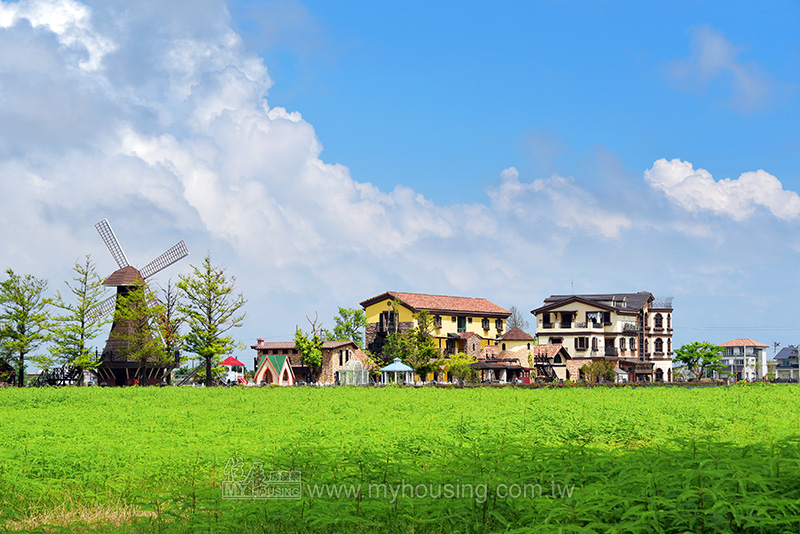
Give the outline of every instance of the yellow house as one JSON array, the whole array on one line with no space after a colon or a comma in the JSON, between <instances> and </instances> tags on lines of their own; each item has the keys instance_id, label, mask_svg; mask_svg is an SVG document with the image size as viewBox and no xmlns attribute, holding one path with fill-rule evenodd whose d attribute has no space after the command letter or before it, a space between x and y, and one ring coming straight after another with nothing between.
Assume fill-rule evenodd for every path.
<instances>
[{"instance_id":1,"label":"yellow house","mask_svg":"<svg viewBox=\"0 0 800 534\"><path fill-rule=\"evenodd\" d=\"M367 323L366 332L366 342L368 349L375 354L379 354L388 335L392 333L405 333L418 326L413 314L423 311L429 312L433 322L433 338L442 354L453 354L461 351L478 357L482 348L495 343L497 339L505 330L507 318L511 315L509 311L485 299L399 292L390 291L366 300L360 303L364 309Z\"/></svg>"}]
</instances>

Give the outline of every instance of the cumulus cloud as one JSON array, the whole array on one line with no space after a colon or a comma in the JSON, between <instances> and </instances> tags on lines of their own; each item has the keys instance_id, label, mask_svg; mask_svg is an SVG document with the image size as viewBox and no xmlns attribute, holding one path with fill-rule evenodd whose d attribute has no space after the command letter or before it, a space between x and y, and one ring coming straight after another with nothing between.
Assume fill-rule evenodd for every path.
<instances>
[{"instance_id":1,"label":"cumulus cloud","mask_svg":"<svg viewBox=\"0 0 800 534\"><path fill-rule=\"evenodd\" d=\"M738 179L726 179L715 181L708 171L700 168L695 169L690 162L674 159L669 161L663 158L656 161L651 169L646 170L644 174L645 181L657 190L663 192L673 203L690 212L700 212L707 211L741 221L753 215L759 207L765 208L776 217L785 220L794 220L800 217L800 197L796 192L784 190L781 182L774 176L763 170L742 173Z\"/></svg>"},{"instance_id":2,"label":"cumulus cloud","mask_svg":"<svg viewBox=\"0 0 800 534\"><path fill-rule=\"evenodd\" d=\"M690 57L672 62L669 67L671 78L681 88L688 91L706 90L713 81L719 81L729 87L731 93L728 103L738 110L748 112L762 107L768 103L773 92L773 84L757 63L744 61L739 58L741 49L735 46L718 31L708 26L703 26L693 30L691 34L692 52Z\"/></svg>"},{"instance_id":3,"label":"cumulus cloud","mask_svg":"<svg viewBox=\"0 0 800 534\"><path fill-rule=\"evenodd\" d=\"M619 237L620 233L631 226L631 221L625 216L599 206L597 200L576 184L574 179L557 175L547 178L537 179L529 183L520 182L517 168L510 167L502 172L500 185L487 191L492 201L493 208L499 212L509 212L519 219L529 223L534 223L544 230L552 225L575 232L583 233L594 237L613 238Z\"/></svg>"}]
</instances>

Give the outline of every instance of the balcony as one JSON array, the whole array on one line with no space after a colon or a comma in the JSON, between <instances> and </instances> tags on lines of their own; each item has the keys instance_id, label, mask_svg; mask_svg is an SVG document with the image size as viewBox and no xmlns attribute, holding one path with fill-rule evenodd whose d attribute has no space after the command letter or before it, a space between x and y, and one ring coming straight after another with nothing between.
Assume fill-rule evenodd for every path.
<instances>
[{"instance_id":1,"label":"balcony","mask_svg":"<svg viewBox=\"0 0 800 534\"><path fill-rule=\"evenodd\" d=\"M543 329L551 329L555 327L554 323L546 322L544 322L542 326Z\"/></svg>"},{"instance_id":2,"label":"balcony","mask_svg":"<svg viewBox=\"0 0 800 534\"><path fill-rule=\"evenodd\" d=\"M605 347L604 352L605 356L611 356L613 357L618 356L618 351L616 348L612 347Z\"/></svg>"},{"instance_id":3,"label":"balcony","mask_svg":"<svg viewBox=\"0 0 800 534\"><path fill-rule=\"evenodd\" d=\"M640 331L640 327L635 323L629 322L625 322L627 323L622 323L622 332L625 333L637 333Z\"/></svg>"},{"instance_id":4,"label":"balcony","mask_svg":"<svg viewBox=\"0 0 800 534\"><path fill-rule=\"evenodd\" d=\"M559 326L563 329L569 329L572 327L572 323L571 321L567 321L567 322L562 321Z\"/></svg>"}]
</instances>

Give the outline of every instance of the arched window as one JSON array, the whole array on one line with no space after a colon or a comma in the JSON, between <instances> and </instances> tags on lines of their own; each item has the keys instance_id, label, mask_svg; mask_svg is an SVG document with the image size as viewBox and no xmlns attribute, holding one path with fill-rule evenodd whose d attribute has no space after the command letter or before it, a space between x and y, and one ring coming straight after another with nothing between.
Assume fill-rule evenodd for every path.
<instances>
[{"instance_id":1,"label":"arched window","mask_svg":"<svg viewBox=\"0 0 800 534\"><path fill-rule=\"evenodd\" d=\"M671 338L670 337L667 341L667 350L668 352L672 352Z\"/></svg>"},{"instance_id":2,"label":"arched window","mask_svg":"<svg viewBox=\"0 0 800 534\"><path fill-rule=\"evenodd\" d=\"M531 347L530 343L527 343L527 348L529 351Z\"/></svg>"},{"instance_id":3,"label":"arched window","mask_svg":"<svg viewBox=\"0 0 800 534\"><path fill-rule=\"evenodd\" d=\"M506 344L504 343L502 343L502 350L506 350Z\"/></svg>"},{"instance_id":4,"label":"arched window","mask_svg":"<svg viewBox=\"0 0 800 534\"><path fill-rule=\"evenodd\" d=\"M668 314L667 317L667 328L671 328L671 314Z\"/></svg>"},{"instance_id":5,"label":"arched window","mask_svg":"<svg viewBox=\"0 0 800 534\"><path fill-rule=\"evenodd\" d=\"M655 340L655 352L659 353L663 353L663 341L660 337Z\"/></svg>"},{"instance_id":6,"label":"arched window","mask_svg":"<svg viewBox=\"0 0 800 534\"><path fill-rule=\"evenodd\" d=\"M658 313L655 316L654 320L655 328L659 329L663 329L663 318L662 314Z\"/></svg>"},{"instance_id":7,"label":"arched window","mask_svg":"<svg viewBox=\"0 0 800 534\"><path fill-rule=\"evenodd\" d=\"M645 340L645 351L646 353L649 352L649 340Z\"/></svg>"},{"instance_id":8,"label":"arched window","mask_svg":"<svg viewBox=\"0 0 800 534\"><path fill-rule=\"evenodd\" d=\"M562 363L562 360L559 354L557 354L554 356L554 360L553 360L555 364L559 364Z\"/></svg>"},{"instance_id":9,"label":"arched window","mask_svg":"<svg viewBox=\"0 0 800 534\"><path fill-rule=\"evenodd\" d=\"M631 337L630 340L630 349L632 350L636 350L636 339L635 337Z\"/></svg>"}]
</instances>

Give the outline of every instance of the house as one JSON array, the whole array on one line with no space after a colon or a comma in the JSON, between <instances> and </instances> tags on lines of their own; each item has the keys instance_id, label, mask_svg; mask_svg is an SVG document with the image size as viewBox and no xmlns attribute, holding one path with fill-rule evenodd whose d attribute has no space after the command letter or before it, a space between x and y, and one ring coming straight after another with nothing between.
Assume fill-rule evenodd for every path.
<instances>
[{"instance_id":1,"label":"house","mask_svg":"<svg viewBox=\"0 0 800 534\"><path fill-rule=\"evenodd\" d=\"M794 381L798 381L800 374L800 364L798 361L798 346L789 345L789 346L782 348L774 358L777 364L775 367L775 375L777 379Z\"/></svg>"},{"instance_id":2,"label":"house","mask_svg":"<svg viewBox=\"0 0 800 534\"><path fill-rule=\"evenodd\" d=\"M731 375L715 372L714 378L725 378L730 377L736 380L761 380L766 376L767 368L766 349L770 346L747 338L740 338L718 345L726 350L720 361Z\"/></svg>"},{"instance_id":3,"label":"house","mask_svg":"<svg viewBox=\"0 0 800 534\"><path fill-rule=\"evenodd\" d=\"M289 366L296 381L303 381L309 383L316 382L326 384L332 384L336 383L338 371L347 369L346 364L352 360L359 360L365 368L371 368L371 363L365 353L352 341L324 341L322 349L322 366L317 370L313 370L301 362L301 354L296 350L294 342L268 342L261 338L257 338L257 343L251 346L257 353L255 360L257 370L264 356L286 356Z\"/></svg>"},{"instance_id":4,"label":"house","mask_svg":"<svg viewBox=\"0 0 800 534\"><path fill-rule=\"evenodd\" d=\"M254 378L254 383L258 385L265 384L275 384L281 386L292 386L295 382L295 376L289 361L289 356L282 354L276 354L262 353L257 362Z\"/></svg>"},{"instance_id":5,"label":"house","mask_svg":"<svg viewBox=\"0 0 800 534\"><path fill-rule=\"evenodd\" d=\"M374 354L380 354L387 336L392 333L404 333L412 330L418 325L413 315L421 311L429 311L433 324L432 336L437 347L444 354L453 354L461 352L478 357L482 349L494 343L504 333L507 318L511 315L509 311L483 298L459 297L389 291L361 302L367 319L366 338L367 349Z\"/></svg>"},{"instance_id":6,"label":"house","mask_svg":"<svg viewBox=\"0 0 800 534\"><path fill-rule=\"evenodd\" d=\"M558 344L563 346L569 354L570 379L578 378L575 371L594 360L606 360L625 373L630 381L672 381L672 360L673 356L672 337L672 297L656 299L650 292L642 291L635 293L565 295L552 295L544 300L544 305L530 312L537 318L537 339L540 344Z\"/></svg>"}]
</instances>

